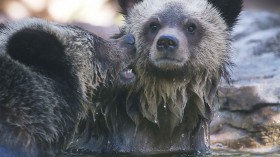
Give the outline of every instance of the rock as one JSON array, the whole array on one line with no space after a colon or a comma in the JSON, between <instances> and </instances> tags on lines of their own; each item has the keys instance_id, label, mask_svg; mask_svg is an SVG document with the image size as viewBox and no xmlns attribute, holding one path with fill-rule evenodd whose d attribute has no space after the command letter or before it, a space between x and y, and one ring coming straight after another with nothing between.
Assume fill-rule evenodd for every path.
<instances>
[{"instance_id":1,"label":"rock","mask_svg":"<svg viewBox=\"0 0 280 157\"><path fill-rule=\"evenodd\" d=\"M233 33L233 48L234 52L233 57L233 61L235 65L232 70L232 85L222 84L218 99L216 101L220 107L211 124L211 142L214 149L237 149L243 151L268 152L275 151L280 151L280 63L280 15L267 12L260 12L246 11L241 14L239 25L235 29Z\"/></svg>"}]
</instances>

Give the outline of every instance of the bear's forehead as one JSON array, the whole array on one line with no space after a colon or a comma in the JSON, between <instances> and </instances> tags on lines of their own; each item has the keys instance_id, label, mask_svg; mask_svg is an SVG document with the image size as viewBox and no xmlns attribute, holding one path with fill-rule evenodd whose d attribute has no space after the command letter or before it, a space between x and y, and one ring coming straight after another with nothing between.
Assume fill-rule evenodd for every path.
<instances>
[{"instance_id":1,"label":"bear's forehead","mask_svg":"<svg viewBox=\"0 0 280 157\"><path fill-rule=\"evenodd\" d=\"M184 9L182 5L177 3L167 3L164 8L156 13L155 12L155 16L159 18L161 22L166 23L168 23L172 25L177 25L175 24L185 20L186 19L188 15L184 12Z\"/></svg>"},{"instance_id":2,"label":"bear's forehead","mask_svg":"<svg viewBox=\"0 0 280 157\"><path fill-rule=\"evenodd\" d=\"M169 20L167 21L170 25L170 21L176 23L185 20L189 17L192 19L195 19L205 27L211 27L211 25L221 27L223 28L219 30L224 30L226 26L224 19L220 15L219 11L211 4L206 0L145 0L135 5L128 17L127 21L126 21L129 27L128 30L133 31L140 30L151 18L158 17L162 20ZM215 30L215 28L212 29Z\"/></svg>"},{"instance_id":3,"label":"bear's forehead","mask_svg":"<svg viewBox=\"0 0 280 157\"><path fill-rule=\"evenodd\" d=\"M185 14L191 14L210 13L214 10L208 8L213 8L211 4L206 0L144 0L144 1L137 4L132 11L132 14L139 14L143 16L144 17L148 17L157 14L163 13L169 11L170 13Z\"/></svg>"},{"instance_id":4,"label":"bear's forehead","mask_svg":"<svg viewBox=\"0 0 280 157\"><path fill-rule=\"evenodd\" d=\"M206 0L145 0L141 2L137 4L136 4L129 14L128 21L130 21L134 23L143 23L143 22L148 20L150 17L161 14L162 15L164 14L173 17L177 17L183 15L189 16L193 18L201 19L205 21L212 20L223 20L218 9L217 9L210 3ZM172 16L170 15L173 14Z\"/></svg>"}]
</instances>

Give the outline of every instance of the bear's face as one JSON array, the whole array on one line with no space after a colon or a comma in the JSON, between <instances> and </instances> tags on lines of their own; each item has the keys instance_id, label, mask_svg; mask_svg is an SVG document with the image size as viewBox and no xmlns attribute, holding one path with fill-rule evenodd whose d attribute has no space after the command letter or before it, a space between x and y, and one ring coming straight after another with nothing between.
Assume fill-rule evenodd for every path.
<instances>
[{"instance_id":1,"label":"bear's face","mask_svg":"<svg viewBox=\"0 0 280 157\"><path fill-rule=\"evenodd\" d=\"M165 1L155 0L146 0L141 3L137 4L129 14L127 22L127 31L135 35L136 39L137 54L141 61L141 67L143 63L149 72L153 68L152 73L157 72L168 75L182 75L187 74L197 69L201 70L206 69L215 70L227 59L228 41L227 27L226 24L221 16L219 16L219 12L206 1L202 0L192 1L194 0L169 0ZM143 58L144 55L147 58Z\"/></svg>"},{"instance_id":2,"label":"bear's face","mask_svg":"<svg viewBox=\"0 0 280 157\"><path fill-rule=\"evenodd\" d=\"M154 76L160 75L160 78L169 77L173 77L193 75L199 71L215 72L221 67L229 63L229 44L230 38L229 33L237 18L242 6L242 0L227 1L223 0L118 0L126 17L125 31L134 35L136 39L137 57L136 71L139 73L149 73Z\"/></svg>"},{"instance_id":3,"label":"bear's face","mask_svg":"<svg viewBox=\"0 0 280 157\"><path fill-rule=\"evenodd\" d=\"M68 25L66 28L67 32L66 33L61 41L64 43L65 51L67 53L71 53L68 55L74 56L76 55L77 60L73 62L78 63L86 65L82 65L82 69L91 68L87 71L92 71L95 76L102 78L110 78L109 80L113 85L122 86L130 85L135 79L135 75L132 71L131 66L133 64L133 60L135 56L135 40L133 35L129 34L124 35L118 37L113 40L107 41L91 33L77 27ZM90 58L90 63L84 62ZM81 62L81 56L84 59ZM69 38L67 41L65 37ZM72 30L70 29L72 26ZM109 71L107 74L107 70Z\"/></svg>"},{"instance_id":4,"label":"bear's face","mask_svg":"<svg viewBox=\"0 0 280 157\"><path fill-rule=\"evenodd\" d=\"M111 41L113 46L109 47L110 49L108 52L114 53L112 54L107 55L104 57L100 57L106 60L109 59L109 62L112 63L112 67L116 70L118 71L117 78L118 79L117 84L125 85L129 85L133 82L135 81L135 74L132 70L131 68L134 63L135 53L136 53L135 44L135 40L134 36L130 34L126 34ZM102 51L98 53L104 53ZM116 69L119 67L119 70Z\"/></svg>"},{"instance_id":5,"label":"bear's face","mask_svg":"<svg viewBox=\"0 0 280 157\"><path fill-rule=\"evenodd\" d=\"M191 123L187 122L190 128L194 128L197 124L194 119L198 119L198 115L209 119L212 107L212 101L217 89L221 77L228 79L228 68L231 63L230 58L230 32L242 8L242 0L118 0L123 12L125 16L124 32L134 35L136 40L136 53L135 70L137 74L137 81L131 90L132 92L139 91L140 95L140 109L143 116L152 122L159 123L168 123L158 117L167 117L164 113L159 113L162 106L176 116L167 120L176 127L175 122L180 123L186 116L194 122ZM188 109L191 105L194 109ZM210 110L206 107L210 106ZM197 116L190 116L193 114Z\"/></svg>"}]
</instances>

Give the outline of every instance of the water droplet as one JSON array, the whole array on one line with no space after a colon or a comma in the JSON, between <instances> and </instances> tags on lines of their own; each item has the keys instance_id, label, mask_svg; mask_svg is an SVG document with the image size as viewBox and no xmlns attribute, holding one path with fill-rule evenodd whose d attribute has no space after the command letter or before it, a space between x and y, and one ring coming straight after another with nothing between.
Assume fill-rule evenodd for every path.
<instances>
[{"instance_id":1,"label":"water droplet","mask_svg":"<svg viewBox=\"0 0 280 157\"><path fill-rule=\"evenodd\" d=\"M184 138L185 136L185 134L182 134L181 137Z\"/></svg>"},{"instance_id":2,"label":"water droplet","mask_svg":"<svg viewBox=\"0 0 280 157\"><path fill-rule=\"evenodd\" d=\"M153 122L158 123L158 121L156 120Z\"/></svg>"},{"instance_id":3,"label":"water droplet","mask_svg":"<svg viewBox=\"0 0 280 157\"><path fill-rule=\"evenodd\" d=\"M108 139L108 144L110 144L111 143Z\"/></svg>"},{"instance_id":4,"label":"water droplet","mask_svg":"<svg viewBox=\"0 0 280 157\"><path fill-rule=\"evenodd\" d=\"M186 79L184 79L184 82L186 82Z\"/></svg>"},{"instance_id":5,"label":"water droplet","mask_svg":"<svg viewBox=\"0 0 280 157\"><path fill-rule=\"evenodd\" d=\"M167 107L165 103L164 106L165 110Z\"/></svg>"}]
</instances>

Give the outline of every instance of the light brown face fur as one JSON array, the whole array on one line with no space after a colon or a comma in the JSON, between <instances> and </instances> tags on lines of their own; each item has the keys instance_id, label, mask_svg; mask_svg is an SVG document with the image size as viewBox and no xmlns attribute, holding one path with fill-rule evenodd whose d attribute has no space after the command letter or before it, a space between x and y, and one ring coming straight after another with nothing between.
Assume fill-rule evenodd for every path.
<instances>
[{"instance_id":1,"label":"light brown face fur","mask_svg":"<svg viewBox=\"0 0 280 157\"><path fill-rule=\"evenodd\" d=\"M183 117L188 114L201 115L207 118L205 99L212 103L212 99L216 92L218 82L223 74L226 70L225 68L229 62L229 33L227 25L218 11L210 3L205 0L145 0L136 4L128 13L125 26L125 31L134 35L136 40L136 47L137 51L135 68L138 78L132 92L141 91L140 97L141 111L144 117L156 123L161 115L158 112L159 107L164 106L174 115L169 117L169 121L176 125L182 121ZM197 108L190 111L185 108ZM191 119L197 119L194 117L188 117Z\"/></svg>"},{"instance_id":2,"label":"light brown face fur","mask_svg":"<svg viewBox=\"0 0 280 157\"><path fill-rule=\"evenodd\" d=\"M135 6L129 14L126 26L128 32L136 36L136 45L138 53L139 60L143 70L147 71L151 68L173 76L174 70L178 74L187 74L192 73L198 70L216 71L223 63L228 61L228 40L227 27L222 18L220 18L218 11L205 0L145 0ZM159 50L160 38L166 36L171 37L177 41L175 49L171 50L167 48L163 50ZM172 44L172 40L168 40L161 44L168 47Z\"/></svg>"}]
</instances>

